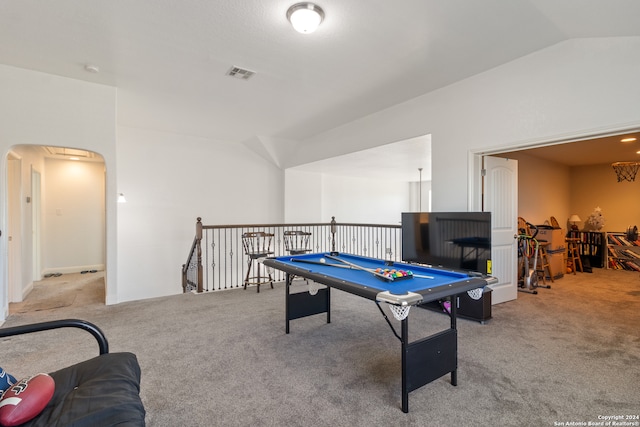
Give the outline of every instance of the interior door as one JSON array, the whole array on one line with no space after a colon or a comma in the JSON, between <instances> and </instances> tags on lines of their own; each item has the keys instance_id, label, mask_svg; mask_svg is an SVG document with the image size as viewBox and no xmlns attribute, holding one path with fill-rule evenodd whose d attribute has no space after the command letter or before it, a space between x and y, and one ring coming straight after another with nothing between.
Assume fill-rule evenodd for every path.
<instances>
[{"instance_id":1,"label":"interior door","mask_svg":"<svg viewBox=\"0 0 640 427\"><path fill-rule=\"evenodd\" d=\"M492 212L492 275L498 279L498 283L492 285L492 304L496 304L517 299L517 243L515 237L517 233L517 216L518 163L516 160L487 156L483 156L483 194L484 198L483 210Z\"/></svg>"}]
</instances>

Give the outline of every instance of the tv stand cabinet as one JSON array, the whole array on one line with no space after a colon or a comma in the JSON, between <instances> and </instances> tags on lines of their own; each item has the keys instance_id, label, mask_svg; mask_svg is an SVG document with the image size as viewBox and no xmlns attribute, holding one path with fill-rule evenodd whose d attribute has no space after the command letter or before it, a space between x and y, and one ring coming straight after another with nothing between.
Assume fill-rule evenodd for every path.
<instances>
[{"instance_id":1,"label":"tv stand cabinet","mask_svg":"<svg viewBox=\"0 0 640 427\"><path fill-rule=\"evenodd\" d=\"M475 300L466 293L460 294L456 296L457 312L457 317L477 321L483 324L492 317L491 309L492 305L491 294L492 290L488 287L485 287L482 296L479 300ZM418 305L419 307L443 313L443 307L440 301L435 301Z\"/></svg>"}]
</instances>

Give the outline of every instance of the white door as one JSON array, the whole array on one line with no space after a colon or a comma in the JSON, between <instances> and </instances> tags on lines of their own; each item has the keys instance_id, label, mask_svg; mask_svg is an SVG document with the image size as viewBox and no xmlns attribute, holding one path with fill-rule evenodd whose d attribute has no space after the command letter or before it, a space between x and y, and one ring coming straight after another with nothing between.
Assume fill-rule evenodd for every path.
<instances>
[{"instance_id":1,"label":"white door","mask_svg":"<svg viewBox=\"0 0 640 427\"><path fill-rule=\"evenodd\" d=\"M483 192L484 197L483 210L492 212L492 275L498 279L498 283L492 285L492 304L496 304L517 299L517 243L515 237L517 233L517 216L518 163L516 160L486 156L483 156L484 177Z\"/></svg>"}]
</instances>

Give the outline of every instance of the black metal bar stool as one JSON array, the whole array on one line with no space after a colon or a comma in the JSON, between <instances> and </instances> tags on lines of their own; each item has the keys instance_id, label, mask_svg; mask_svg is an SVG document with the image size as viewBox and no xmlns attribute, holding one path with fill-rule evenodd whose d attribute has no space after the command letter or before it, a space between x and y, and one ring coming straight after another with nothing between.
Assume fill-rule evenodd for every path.
<instances>
[{"instance_id":1,"label":"black metal bar stool","mask_svg":"<svg viewBox=\"0 0 640 427\"><path fill-rule=\"evenodd\" d=\"M242 235L242 240L245 253L247 257L247 271L244 282L244 290L249 285L257 285L257 292L259 293L261 284L270 283L273 290L273 279L271 274L267 268L267 277L262 277L261 272L261 264L260 259L265 258L274 253L270 250L274 234L263 232L247 232ZM252 269L255 271L252 276Z\"/></svg>"}]
</instances>

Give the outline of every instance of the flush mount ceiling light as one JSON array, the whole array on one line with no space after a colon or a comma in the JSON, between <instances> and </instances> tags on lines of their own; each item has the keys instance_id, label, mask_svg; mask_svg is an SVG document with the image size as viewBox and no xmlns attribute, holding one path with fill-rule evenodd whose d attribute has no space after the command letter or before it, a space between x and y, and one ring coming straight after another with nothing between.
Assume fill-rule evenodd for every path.
<instances>
[{"instance_id":1,"label":"flush mount ceiling light","mask_svg":"<svg viewBox=\"0 0 640 427\"><path fill-rule=\"evenodd\" d=\"M291 23L295 30L301 33L306 34L313 33L324 19L324 11L318 6L309 2L296 3L287 10L287 18Z\"/></svg>"}]
</instances>

